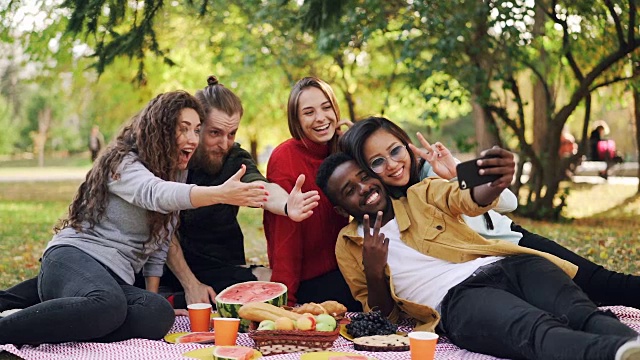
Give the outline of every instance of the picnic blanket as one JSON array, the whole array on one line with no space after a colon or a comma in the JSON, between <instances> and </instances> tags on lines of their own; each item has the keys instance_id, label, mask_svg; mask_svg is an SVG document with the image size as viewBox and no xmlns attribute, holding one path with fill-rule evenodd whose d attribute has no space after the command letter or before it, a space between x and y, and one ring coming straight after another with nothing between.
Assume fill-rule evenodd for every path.
<instances>
[{"instance_id":1,"label":"picnic blanket","mask_svg":"<svg viewBox=\"0 0 640 360\"><path fill-rule=\"evenodd\" d=\"M127 360L148 359L152 360L189 359L181 354L189 351L206 347L206 345L192 344L174 344L163 341L155 341L140 339L133 339L125 341L112 343L79 343L45 344L38 346L23 346L19 348L12 345L0 345L0 349L8 352L27 360L98 359L111 360L109 359ZM441 360L460 359L465 360L493 360L497 358L463 350L452 344L445 338L441 338L437 344L435 360ZM334 343L331 351L352 352L369 356L379 360L410 360L410 352L356 352L351 342L340 336ZM640 333L640 310L633 308L616 306L604 308L611 310L626 324ZM176 318L176 321L170 332L181 332L188 331L189 327L188 318L181 316ZM263 357L267 360L296 360L300 358L301 352ZM239 334L237 344L252 347L254 343L247 334ZM410 331L411 327L406 325L400 327L399 331Z\"/></svg>"}]
</instances>

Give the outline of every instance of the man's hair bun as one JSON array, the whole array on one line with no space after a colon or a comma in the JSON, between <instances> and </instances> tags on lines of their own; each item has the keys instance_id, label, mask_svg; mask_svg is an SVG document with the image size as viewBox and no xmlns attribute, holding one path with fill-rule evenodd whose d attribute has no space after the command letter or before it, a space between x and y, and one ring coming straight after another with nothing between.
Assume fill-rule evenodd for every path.
<instances>
[{"instance_id":1,"label":"man's hair bun","mask_svg":"<svg viewBox=\"0 0 640 360\"><path fill-rule=\"evenodd\" d=\"M211 75L207 78L207 82L208 86L213 86L219 84L219 82L216 76L215 75Z\"/></svg>"}]
</instances>

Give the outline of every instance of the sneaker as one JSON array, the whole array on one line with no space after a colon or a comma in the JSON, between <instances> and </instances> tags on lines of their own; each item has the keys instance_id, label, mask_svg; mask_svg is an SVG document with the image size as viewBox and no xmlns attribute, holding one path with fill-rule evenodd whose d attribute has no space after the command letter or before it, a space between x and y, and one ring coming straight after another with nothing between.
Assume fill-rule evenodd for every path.
<instances>
[{"instance_id":1,"label":"sneaker","mask_svg":"<svg viewBox=\"0 0 640 360\"><path fill-rule=\"evenodd\" d=\"M608 178L608 173L605 171L599 171L598 175L604 179L607 180Z\"/></svg>"},{"instance_id":2,"label":"sneaker","mask_svg":"<svg viewBox=\"0 0 640 360\"><path fill-rule=\"evenodd\" d=\"M632 340L622 345L617 351L615 356L615 360L640 360L640 340Z\"/></svg>"},{"instance_id":3,"label":"sneaker","mask_svg":"<svg viewBox=\"0 0 640 360\"><path fill-rule=\"evenodd\" d=\"M0 312L0 318L6 317L23 309L11 309L3 312Z\"/></svg>"}]
</instances>

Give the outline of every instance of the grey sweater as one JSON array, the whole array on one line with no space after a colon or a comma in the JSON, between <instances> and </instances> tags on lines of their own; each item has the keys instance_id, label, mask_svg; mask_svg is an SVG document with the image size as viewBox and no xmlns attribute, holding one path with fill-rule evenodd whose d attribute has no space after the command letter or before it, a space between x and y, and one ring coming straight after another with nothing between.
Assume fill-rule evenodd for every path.
<instances>
[{"instance_id":1,"label":"grey sweater","mask_svg":"<svg viewBox=\"0 0 640 360\"><path fill-rule=\"evenodd\" d=\"M190 199L190 192L193 185L184 184L186 172L180 173L179 182L165 181L155 176L141 163L137 160L137 155L131 153L126 156L118 168L120 179L116 180L111 179L108 184L109 193L107 206L102 218L91 230L88 223L83 223L79 232L69 227L63 229L55 235L48 245L46 250L54 246L67 245L73 246L85 252L107 267L127 283L133 284L135 275L144 267L144 276L161 276L168 251L169 238L162 247L143 246L150 234L147 218L147 210L163 213L193 208ZM170 232L173 233L177 220L174 215Z\"/></svg>"}]
</instances>

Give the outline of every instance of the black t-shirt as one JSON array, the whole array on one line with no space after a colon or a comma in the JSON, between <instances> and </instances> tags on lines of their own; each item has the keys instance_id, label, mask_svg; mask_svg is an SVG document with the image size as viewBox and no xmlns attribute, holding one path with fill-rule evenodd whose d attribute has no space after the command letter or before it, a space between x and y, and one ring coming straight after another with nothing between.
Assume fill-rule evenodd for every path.
<instances>
[{"instance_id":1,"label":"black t-shirt","mask_svg":"<svg viewBox=\"0 0 640 360\"><path fill-rule=\"evenodd\" d=\"M245 264L244 240L243 235L237 220L238 206L223 204L219 204L180 212L179 232L180 240L186 262L194 273L204 270ZM250 154L236 143L231 149L225 162L219 173L213 176L201 170L189 170L188 174L187 183L203 186L214 186L221 185L240 169L241 164L245 164L246 172L242 179L242 182L267 181L258 169Z\"/></svg>"}]
</instances>

